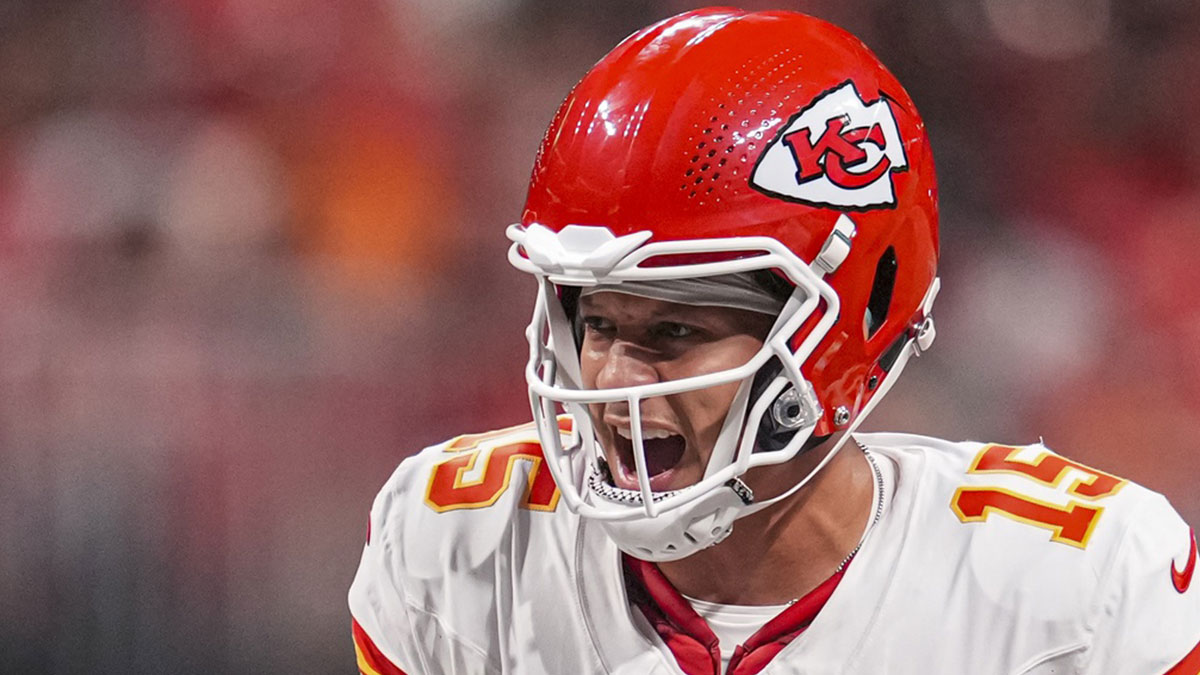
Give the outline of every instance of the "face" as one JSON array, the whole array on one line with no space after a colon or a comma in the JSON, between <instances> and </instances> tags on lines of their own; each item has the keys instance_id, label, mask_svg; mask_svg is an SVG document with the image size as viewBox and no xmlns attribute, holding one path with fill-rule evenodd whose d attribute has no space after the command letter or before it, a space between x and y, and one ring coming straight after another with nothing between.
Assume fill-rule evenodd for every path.
<instances>
[{"instance_id":1,"label":"face","mask_svg":"<svg viewBox=\"0 0 1200 675\"><path fill-rule=\"evenodd\" d=\"M687 305L610 292L600 292L581 298L579 307L584 330L580 359L583 383L587 388L602 389L659 383L712 373L744 365L760 350L774 319L766 314L728 308ZM735 382L668 396L642 399L640 412L651 488L656 492L680 489L700 481L739 384ZM639 491L634 459L629 405L625 402L610 402L588 406L616 486Z\"/></svg>"}]
</instances>

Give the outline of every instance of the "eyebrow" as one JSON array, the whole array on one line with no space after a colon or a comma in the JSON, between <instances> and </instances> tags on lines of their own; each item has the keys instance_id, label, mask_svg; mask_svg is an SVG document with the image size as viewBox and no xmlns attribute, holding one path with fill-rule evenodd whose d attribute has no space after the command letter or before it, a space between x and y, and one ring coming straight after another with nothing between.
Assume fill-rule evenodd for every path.
<instances>
[{"instance_id":1,"label":"eyebrow","mask_svg":"<svg viewBox=\"0 0 1200 675\"><path fill-rule=\"evenodd\" d=\"M696 322L706 319L710 321L714 318L710 312L704 317L698 317L697 312L702 313L706 309L717 309L704 306L682 305L675 306L665 305L655 311L649 321L665 321ZM581 312L594 311L604 311L607 307L598 307L595 300L586 296L580 299L577 311ZM621 307L616 307L616 311L620 311Z\"/></svg>"}]
</instances>

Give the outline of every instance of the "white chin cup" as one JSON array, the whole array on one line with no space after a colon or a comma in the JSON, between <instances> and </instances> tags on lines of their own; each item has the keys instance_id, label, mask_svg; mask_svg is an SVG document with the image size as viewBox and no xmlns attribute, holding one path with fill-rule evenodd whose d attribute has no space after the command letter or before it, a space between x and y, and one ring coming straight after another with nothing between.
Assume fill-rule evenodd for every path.
<instances>
[{"instance_id":1,"label":"white chin cup","mask_svg":"<svg viewBox=\"0 0 1200 675\"><path fill-rule=\"evenodd\" d=\"M602 520L596 521L623 552L640 559L655 562L667 562L681 559L721 542L732 532L733 523L748 505L731 486L726 486L712 491L672 511L671 517L639 517L627 520ZM594 500L604 498L592 493Z\"/></svg>"}]
</instances>

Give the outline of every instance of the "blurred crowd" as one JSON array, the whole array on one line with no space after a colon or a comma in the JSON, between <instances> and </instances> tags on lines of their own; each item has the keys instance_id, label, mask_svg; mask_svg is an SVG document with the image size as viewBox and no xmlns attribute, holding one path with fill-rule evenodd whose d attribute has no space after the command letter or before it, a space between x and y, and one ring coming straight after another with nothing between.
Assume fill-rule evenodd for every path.
<instances>
[{"instance_id":1,"label":"blurred crowd","mask_svg":"<svg viewBox=\"0 0 1200 675\"><path fill-rule=\"evenodd\" d=\"M533 283L506 265L504 226L518 219L537 142L562 97L585 70L628 32L696 4L672 0L6 0L0 14L0 673L334 673L354 670L344 593L354 573L372 495L404 456L451 435L521 422L529 415L521 375ZM1200 229L1200 6L1189 0L834 0L766 3L755 0L744 7L799 9L839 23L864 39L905 83L928 123L941 176L943 277L937 348L913 365L867 426L1008 443L1037 441L1164 492L1192 524L1200 521L1200 324Z\"/></svg>"}]
</instances>

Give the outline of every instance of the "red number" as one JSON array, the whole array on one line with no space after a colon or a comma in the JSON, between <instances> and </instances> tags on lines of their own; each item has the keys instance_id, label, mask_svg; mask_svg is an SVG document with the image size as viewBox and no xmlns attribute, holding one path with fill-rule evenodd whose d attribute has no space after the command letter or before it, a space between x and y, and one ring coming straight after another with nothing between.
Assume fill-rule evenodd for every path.
<instances>
[{"instance_id":1,"label":"red number","mask_svg":"<svg viewBox=\"0 0 1200 675\"><path fill-rule=\"evenodd\" d=\"M520 503L521 507L533 510L552 511L556 508L560 493L549 472L544 466L545 460L541 446L531 424L493 432L460 436L446 446L445 452L455 454L450 458L435 465L428 481L425 503L438 512L462 509L483 508L494 504L509 487L515 465L521 461L528 462L527 487ZM560 420L560 429L570 430L570 420Z\"/></svg>"},{"instance_id":2,"label":"red number","mask_svg":"<svg viewBox=\"0 0 1200 675\"><path fill-rule=\"evenodd\" d=\"M950 506L962 522L984 522L992 512L1015 520L1051 530L1051 540L1081 548L1085 547L1103 511L1103 507L1086 505L1072 499L1064 506L1042 501L998 487L960 487L955 493ZM1096 501L1117 493L1128 481L1045 451L1030 462L1014 458L1021 448L989 444L980 451L967 472L976 474L999 473L1015 474L1056 489L1073 469L1086 475L1075 480L1066 490L1068 494L1092 501Z\"/></svg>"},{"instance_id":3,"label":"red number","mask_svg":"<svg viewBox=\"0 0 1200 675\"><path fill-rule=\"evenodd\" d=\"M1067 491L1073 495L1092 500L1096 500L1113 495L1125 485L1127 481L1107 473L1070 460L1045 450L1030 463L1012 458L1021 448L992 444L984 447L974 461L967 473L1013 473L1022 475L1048 486L1057 487L1071 468L1088 475L1075 481Z\"/></svg>"}]
</instances>

